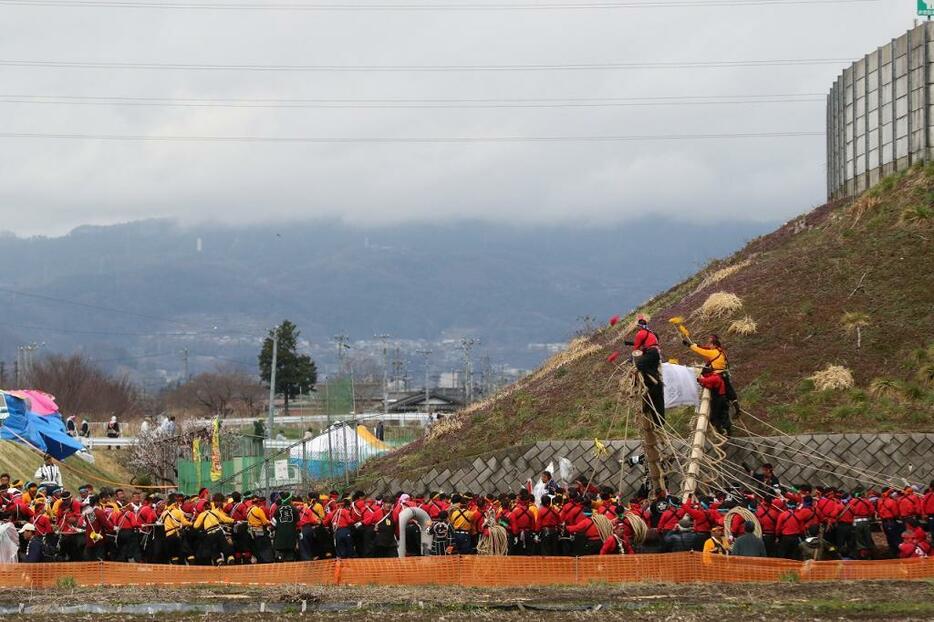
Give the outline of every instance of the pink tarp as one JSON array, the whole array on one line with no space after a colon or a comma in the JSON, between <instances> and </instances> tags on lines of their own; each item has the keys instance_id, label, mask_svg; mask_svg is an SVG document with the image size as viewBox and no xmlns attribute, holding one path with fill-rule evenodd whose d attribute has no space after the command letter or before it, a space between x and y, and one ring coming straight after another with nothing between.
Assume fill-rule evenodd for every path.
<instances>
[{"instance_id":1,"label":"pink tarp","mask_svg":"<svg viewBox=\"0 0 934 622\"><path fill-rule=\"evenodd\" d=\"M56 403L53 395L36 390L17 390L6 392L27 401L29 413L30 412L40 415L48 415L60 412Z\"/></svg>"}]
</instances>

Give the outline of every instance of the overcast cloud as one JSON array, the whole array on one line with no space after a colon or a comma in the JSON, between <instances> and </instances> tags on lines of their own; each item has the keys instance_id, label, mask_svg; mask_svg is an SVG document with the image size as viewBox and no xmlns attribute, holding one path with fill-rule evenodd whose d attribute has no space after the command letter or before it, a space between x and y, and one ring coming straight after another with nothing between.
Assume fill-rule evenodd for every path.
<instances>
[{"instance_id":1,"label":"overcast cloud","mask_svg":"<svg viewBox=\"0 0 934 622\"><path fill-rule=\"evenodd\" d=\"M356 224L472 217L513 222L569 222L592 225L648 214L678 215L696 220L786 218L822 201L825 193L823 137L608 143L434 144L287 144L114 142L0 138L0 228L23 234L59 234L83 223L101 224L155 217L235 223L338 216ZM855 58L911 28L915 0L882 0L874 2L811 5L555 11L409 12L285 12L0 6L0 60L203 64L452 65L712 61L800 58ZM0 103L0 132L143 135L322 137L436 137L577 136L812 131L825 129L823 102L769 104L536 109L333 109L181 108ZM565 98L826 93L842 64L791 67L513 72L331 72L191 71L0 67L0 94L177 98L468 99Z\"/></svg>"}]
</instances>

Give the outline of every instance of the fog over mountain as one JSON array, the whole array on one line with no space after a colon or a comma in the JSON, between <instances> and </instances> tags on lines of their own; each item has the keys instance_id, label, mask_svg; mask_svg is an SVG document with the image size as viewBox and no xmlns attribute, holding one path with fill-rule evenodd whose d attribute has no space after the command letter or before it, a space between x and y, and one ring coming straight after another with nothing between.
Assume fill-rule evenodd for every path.
<instances>
[{"instance_id":1,"label":"fog over mountain","mask_svg":"<svg viewBox=\"0 0 934 622\"><path fill-rule=\"evenodd\" d=\"M630 308L715 257L725 254L774 225L737 223L702 226L648 220L607 228L513 227L474 222L359 228L334 221L246 227L204 225L188 228L169 221L152 220L105 227L79 227L66 236L22 238L6 233L0 241L0 284L7 302L0 326L0 357L11 363L20 344L44 343L39 352L84 352L109 369L126 370L152 388L181 374L184 349L188 349L191 373L226 365L253 370L260 336L283 317L296 321L307 341L302 345L320 361L324 372L332 369L337 355L331 337L344 332L356 345L354 355L380 354L375 334L389 334L416 378L421 365L416 349L433 348L433 370L455 369L463 358L455 341L466 335L482 340L473 352L476 361L488 355L492 364L526 369L545 358L549 345L568 340L589 315L603 322L609 314Z\"/></svg>"}]
</instances>

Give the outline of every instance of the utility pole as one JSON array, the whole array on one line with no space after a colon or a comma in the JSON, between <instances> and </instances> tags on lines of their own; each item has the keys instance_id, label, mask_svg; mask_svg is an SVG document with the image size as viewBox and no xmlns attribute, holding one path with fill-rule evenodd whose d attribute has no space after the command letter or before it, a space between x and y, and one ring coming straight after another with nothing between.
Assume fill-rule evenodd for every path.
<instances>
[{"instance_id":1,"label":"utility pole","mask_svg":"<svg viewBox=\"0 0 934 622\"><path fill-rule=\"evenodd\" d=\"M391 335L385 334L381 334L379 335L374 335L374 338L381 340L383 345L382 349L383 361L383 379L382 383L383 395L383 413L388 414L388 405L389 400L388 387L389 362L388 357L388 351L387 342Z\"/></svg>"},{"instance_id":2,"label":"utility pole","mask_svg":"<svg viewBox=\"0 0 934 622\"><path fill-rule=\"evenodd\" d=\"M425 412L430 415L429 400L430 402L429 375L429 358L432 353L429 349L416 351L424 357L424 368L425 378L424 382L425 404Z\"/></svg>"},{"instance_id":3,"label":"utility pole","mask_svg":"<svg viewBox=\"0 0 934 622\"><path fill-rule=\"evenodd\" d=\"M470 352L473 346L480 343L480 339L466 338L461 339L461 347L464 352L464 378L465 400L466 404L472 403L472 388L471 369Z\"/></svg>"},{"instance_id":4,"label":"utility pole","mask_svg":"<svg viewBox=\"0 0 934 622\"><path fill-rule=\"evenodd\" d=\"M45 345L45 342L39 343L34 342L28 345L18 347L17 364L16 369L17 385L24 385L30 382L32 374L34 362L34 353L40 348Z\"/></svg>"},{"instance_id":5,"label":"utility pole","mask_svg":"<svg viewBox=\"0 0 934 622\"><path fill-rule=\"evenodd\" d=\"M183 384L187 384L190 380L189 359L189 350L187 347L182 350L183 360Z\"/></svg>"},{"instance_id":6,"label":"utility pole","mask_svg":"<svg viewBox=\"0 0 934 622\"><path fill-rule=\"evenodd\" d=\"M276 380L276 375L278 348L278 333L279 327L278 325L273 329L272 342L272 358L270 372L270 386L268 410L267 423L267 438L273 439L274 412L274 404Z\"/></svg>"},{"instance_id":7,"label":"utility pole","mask_svg":"<svg viewBox=\"0 0 934 622\"><path fill-rule=\"evenodd\" d=\"M343 334L338 334L333 337L333 339L336 343L338 352L339 366L338 375L344 372L344 362L345 350L351 349L348 336Z\"/></svg>"}]
</instances>

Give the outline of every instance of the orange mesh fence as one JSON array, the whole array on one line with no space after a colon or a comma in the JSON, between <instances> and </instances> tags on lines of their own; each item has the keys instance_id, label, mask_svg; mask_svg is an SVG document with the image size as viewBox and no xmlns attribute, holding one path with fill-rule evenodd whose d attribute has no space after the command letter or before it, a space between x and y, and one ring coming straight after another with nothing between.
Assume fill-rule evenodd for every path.
<instances>
[{"instance_id":1,"label":"orange mesh fence","mask_svg":"<svg viewBox=\"0 0 934 622\"><path fill-rule=\"evenodd\" d=\"M705 557L698 553L573 557L418 557L399 559L352 559L222 567L180 566L94 562L0 565L0 587L50 588L64 582L85 586L161 585L267 585L290 584L329 585L442 585L477 587L643 582L685 583L690 582L775 582L785 580L816 581L843 580L909 580L934 578L934 559L804 562L775 559L720 557Z\"/></svg>"}]
</instances>

